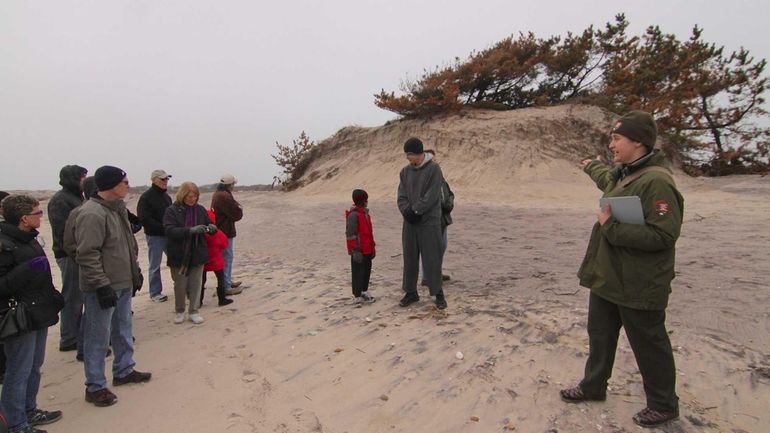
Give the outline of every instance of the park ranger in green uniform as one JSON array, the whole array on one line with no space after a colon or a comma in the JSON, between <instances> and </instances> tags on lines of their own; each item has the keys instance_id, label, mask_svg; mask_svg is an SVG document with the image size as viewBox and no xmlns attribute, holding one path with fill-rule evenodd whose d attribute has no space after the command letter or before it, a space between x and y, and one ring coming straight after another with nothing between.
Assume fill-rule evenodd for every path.
<instances>
[{"instance_id":1,"label":"park ranger in green uniform","mask_svg":"<svg viewBox=\"0 0 770 433\"><path fill-rule=\"evenodd\" d=\"M675 367L672 349L665 324L665 312L674 276L675 248L682 224L684 199L676 188L663 151L654 149L657 132L653 116L643 111L631 111L616 122L611 133L609 148L613 153L614 167L598 158L582 161L583 168L606 197L640 196L645 224L620 223L613 215L609 205L596 212L598 221L594 226L584 260L578 274L581 285L590 289L587 330L589 337L589 355L586 363L584 377L578 386L560 391L562 400L573 403L582 401L605 400L608 380L611 376L620 328L624 328L641 373L648 406L633 416L633 422L644 427L653 427L678 418L678 398L675 391Z\"/></svg>"}]
</instances>

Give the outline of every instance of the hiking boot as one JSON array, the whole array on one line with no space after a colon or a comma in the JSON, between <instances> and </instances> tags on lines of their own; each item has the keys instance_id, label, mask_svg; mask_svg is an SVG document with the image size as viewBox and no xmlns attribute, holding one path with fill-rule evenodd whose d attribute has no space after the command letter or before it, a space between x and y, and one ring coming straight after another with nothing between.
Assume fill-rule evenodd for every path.
<instances>
[{"instance_id":1,"label":"hiking boot","mask_svg":"<svg viewBox=\"0 0 770 433\"><path fill-rule=\"evenodd\" d=\"M402 307L406 307L414 303L419 301L419 295L415 292L407 292L401 300L399 304Z\"/></svg>"},{"instance_id":2,"label":"hiking boot","mask_svg":"<svg viewBox=\"0 0 770 433\"><path fill-rule=\"evenodd\" d=\"M661 425L673 420L678 419L680 413L676 412L659 411L647 407L633 416L632 419L637 425L648 428Z\"/></svg>"},{"instance_id":3,"label":"hiking boot","mask_svg":"<svg viewBox=\"0 0 770 433\"><path fill-rule=\"evenodd\" d=\"M234 289L239 287L243 283L240 281L234 281L232 282L231 283L231 288Z\"/></svg>"},{"instance_id":4,"label":"hiking boot","mask_svg":"<svg viewBox=\"0 0 770 433\"><path fill-rule=\"evenodd\" d=\"M574 387L560 390L560 396L563 401L569 403L578 403L586 401L602 401L606 400L606 395L594 396L587 395L583 391L578 385Z\"/></svg>"},{"instance_id":5,"label":"hiking boot","mask_svg":"<svg viewBox=\"0 0 770 433\"><path fill-rule=\"evenodd\" d=\"M134 369L132 372L122 378L116 377L113 378L113 386L120 386L126 384L148 382L151 378L151 373L147 372L140 372Z\"/></svg>"},{"instance_id":6,"label":"hiking boot","mask_svg":"<svg viewBox=\"0 0 770 433\"><path fill-rule=\"evenodd\" d=\"M218 306L225 306L230 304L234 302L232 299L226 298L224 298L218 301Z\"/></svg>"},{"instance_id":7,"label":"hiking boot","mask_svg":"<svg viewBox=\"0 0 770 433\"><path fill-rule=\"evenodd\" d=\"M104 407L114 405L117 401L117 396L113 393L107 388L105 388L92 392L86 390L85 395L85 401L93 404L98 407Z\"/></svg>"},{"instance_id":8,"label":"hiking boot","mask_svg":"<svg viewBox=\"0 0 770 433\"><path fill-rule=\"evenodd\" d=\"M43 425L49 424L57 421L62 418L62 411L45 411L37 408L27 413L27 418L28 424L32 426Z\"/></svg>"},{"instance_id":9,"label":"hiking boot","mask_svg":"<svg viewBox=\"0 0 770 433\"><path fill-rule=\"evenodd\" d=\"M156 294L158 295L154 295L149 299L154 302L165 302L169 299L168 298L166 295L160 294Z\"/></svg>"},{"instance_id":10,"label":"hiking boot","mask_svg":"<svg viewBox=\"0 0 770 433\"><path fill-rule=\"evenodd\" d=\"M197 324L201 324L204 322L204 318L199 314L198 313L194 313L189 315L189 319L192 323Z\"/></svg>"},{"instance_id":11,"label":"hiking boot","mask_svg":"<svg viewBox=\"0 0 770 433\"><path fill-rule=\"evenodd\" d=\"M436 295L435 304L438 309L442 310L447 308L447 303L445 299L445 296L441 293L440 293Z\"/></svg>"},{"instance_id":12,"label":"hiking boot","mask_svg":"<svg viewBox=\"0 0 770 433\"><path fill-rule=\"evenodd\" d=\"M228 296L236 295L242 293L243 289L232 286L230 289L226 289L225 291L225 295Z\"/></svg>"},{"instance_id":13,"label":"hiking boot","mask_svg":"<svg viewBox=\"0 0 770 433\"><path fill-rule=\"evenodd\" d=\"M362 300L367 303L371 303L375 302L375 298L370 294L366 291L363 291L361 295Z\"/></svg>"},{"instance_id":14,"label":"hiking boot","mask_svg":"<svg viewBox=\"0 0 770 433\"><path fill-rule=\"evenodd\" d=\"M185 320L184 313L175 313L174 319L174 323L177 324L182 324L184 321Z\"/></svg>"}]
</instances>

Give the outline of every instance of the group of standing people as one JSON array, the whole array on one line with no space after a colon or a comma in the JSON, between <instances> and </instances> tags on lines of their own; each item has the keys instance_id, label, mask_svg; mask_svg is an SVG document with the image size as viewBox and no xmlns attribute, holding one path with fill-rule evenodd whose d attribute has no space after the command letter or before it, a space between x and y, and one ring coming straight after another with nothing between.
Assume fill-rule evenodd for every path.
<instances>
[{"instance_id":1,"label":"group of standing people","mask_svg":"<svg viewBox=\"0 0 770 433\"><path fill-rule=\"evenodd\" d=\"M150 381L152 374L135 370L131 299L145 282L138 261L138 246L134 234L145 227L150 263L151 299L159 303L168 299L162 292L160 261L165 252L173 281L176 301L174 323L184 322L185 305L189 302L189 320L197 325L204 322L198 311L202 300L204 266L217 274L219 305L227 305L233 301L226 296L240 293L239 282L232 282L232 240L235 236L235 222L242 218L242 210L231 194L236 180L231 174L222 177L212 200L212 210L197 204L200 193L194 182L183 182L173 202L167 192L169 176L163 169L151 173L152 187L141 196L137 217L128 210L124 201L129 191L129 180L125 171L113 166L102 166L89 178L86 168L69 164L60 170L60 189L49 202L48 209L53 241L52 249L62 275L62 293L54 289L51 269L38 231L43 215L39 201L30 196L1 194L0 211L0 318L16 319L26 311L27 320L18 319L13 328L2 324L3 385L0 407L11 432L46 433L35 426L56 422L62 417L61 411L43 411L36 406L48 328L61 319L59 351L77 351L76 359L84 362L86 401L100 407L109 406L117 402L117 397L109 388L105 373L105 358L114 351L112 386L119 386Z\"/></svg>"},{"instance_id":2,"label":"group of standing people","mask_svg":"<svg viewBox=\"0 0 770 433\"><path fill-rule=\"evenodd\" d=\"M12 432L41 433L35 426L57 421L63 413L36 407L48 328L57 322L62 309L60 351L77 350L85 362L86 401L102 407L114 404L118 397L108 389L104 370L110 344L114 351L112 386L150 381L152 374L136 371L131 323L131 298L144 282L137 260L138 248L134 236L139 222L132 220L123 200L129 192L127 173L116 167L104 166L97 169L92 181L95 190L84 194L87 170L78 166L65 166L60 174L62 188L49 203L54 255L62 273L62 295L53 286L51 269L38 236L43 212L37 199L22 194L3 198L0 206L0 311L6 319L21 305L28 305L26 330L2 335L6 367L0 405ZM683 218L684 200L675 185L663 152L655 148L657 131L651 114L632 110L613 125L610 146L614 164L605 163L600 156L580 163L605 197L639 196L643 209L643 225L620 221L609 206L600 208L579 273L580 284L590 289L587 328L590 349L580 384L560 391L561 399L569 403L605 401L620 329L624 328L639 367L647 399L646 407L632 417L642 427L656 427L679 417L678 400L675 390L676 370L665 321L675 262L675 248ZM152 187L139 199L138 220L145 227L150 265L151 300L163 303L160 259L165 252L175 286L175 323L183 323L185 306L189 301L189 320L196 324L204 322L199 312L205 270L215 271L220 305L227 305L236 285L231 277L235 224L244 214L231 192L236 180L230 175L222 176L209 211L198 203L200 192L193 182L182 182L172 202L167 192L169 176L163 169L152 172ZM448 308L442 285L443 258L454 197L433 154L424 150L422 140L412 137L403 144L408 164L401 170L397 204L402 216L403 277L401 307L420 301L417 286L420 260L428 287L438 309ZM361 188L352 191L353 207L346 211L346 235L351 264L353 294L360 303L375 300L367 290L376 251L371 217L368 210L368 194ZM211 260L221 251L221 260Z\"/></svg>"}]
</instances>

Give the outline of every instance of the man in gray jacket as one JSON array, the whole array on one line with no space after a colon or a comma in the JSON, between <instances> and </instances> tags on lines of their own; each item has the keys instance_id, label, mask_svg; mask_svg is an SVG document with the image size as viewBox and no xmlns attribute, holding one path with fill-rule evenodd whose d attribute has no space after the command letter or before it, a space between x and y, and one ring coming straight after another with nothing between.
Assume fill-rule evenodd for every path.
<instances>
[{"instance_id":1,"label":"man in gray jacket","mask_svg":"<svg viewBox=\"0 0 770 433\"><path fill-rule=\"evenodd\" d=\"M421 140L413 136L404 143L404 151L409 162L401 171L397 203L404 220L402 228L402 240L404 264L402 290L406 293L399 305L405 307L420 300L417 291L419 264L421 255L425 279L428 284L430 296L435 296L436 308L445 309L447 305L442 288L442 266L441 193L443 174L438 164L432 160L432 155L424 152Z\"/></svg>"},{"instance_id":2,"label":"man in gray jacket","mask_svg":"<svg viewBox=\"0 0 770 433\"><path fill-rule=\"evenodd\" d=\"M137 259L138 248L128 220L128 213L123 199L127 196L129 189L126 173L117 167L103 166L95 171L95 181L99 192L81 206L75 222L76 260L80 267L80 284L85 304L84 323L84 357L86 384L85 400L99 407L109 406L117 402L117 396L108 389L105 374L105 355L110 342L114 350L113 373L113 386L150 381L151 374L134 370L131 304L133 289L142 286L142 278Z\"/></svg>"}]
</instances>

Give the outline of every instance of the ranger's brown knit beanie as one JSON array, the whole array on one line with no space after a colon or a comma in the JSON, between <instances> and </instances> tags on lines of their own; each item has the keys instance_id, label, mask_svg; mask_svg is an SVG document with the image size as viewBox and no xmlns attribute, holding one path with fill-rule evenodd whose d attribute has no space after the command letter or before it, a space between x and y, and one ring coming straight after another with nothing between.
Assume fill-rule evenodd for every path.
<instances>
[{"instance_id":1,"label":"ranger's brown knit beanie","mask_svg":"<svg viewBox=\"0 0 770 433\"><path fill-rule=\"evenodd\" d=\"M656 125L653 117L648 113L643 111L635 110L629 112L620 118L615 124L611 132L619 134L631 140L642 144L650 151L653 149L656 141L657 131Z\"/></svg>"}]
</instances>

